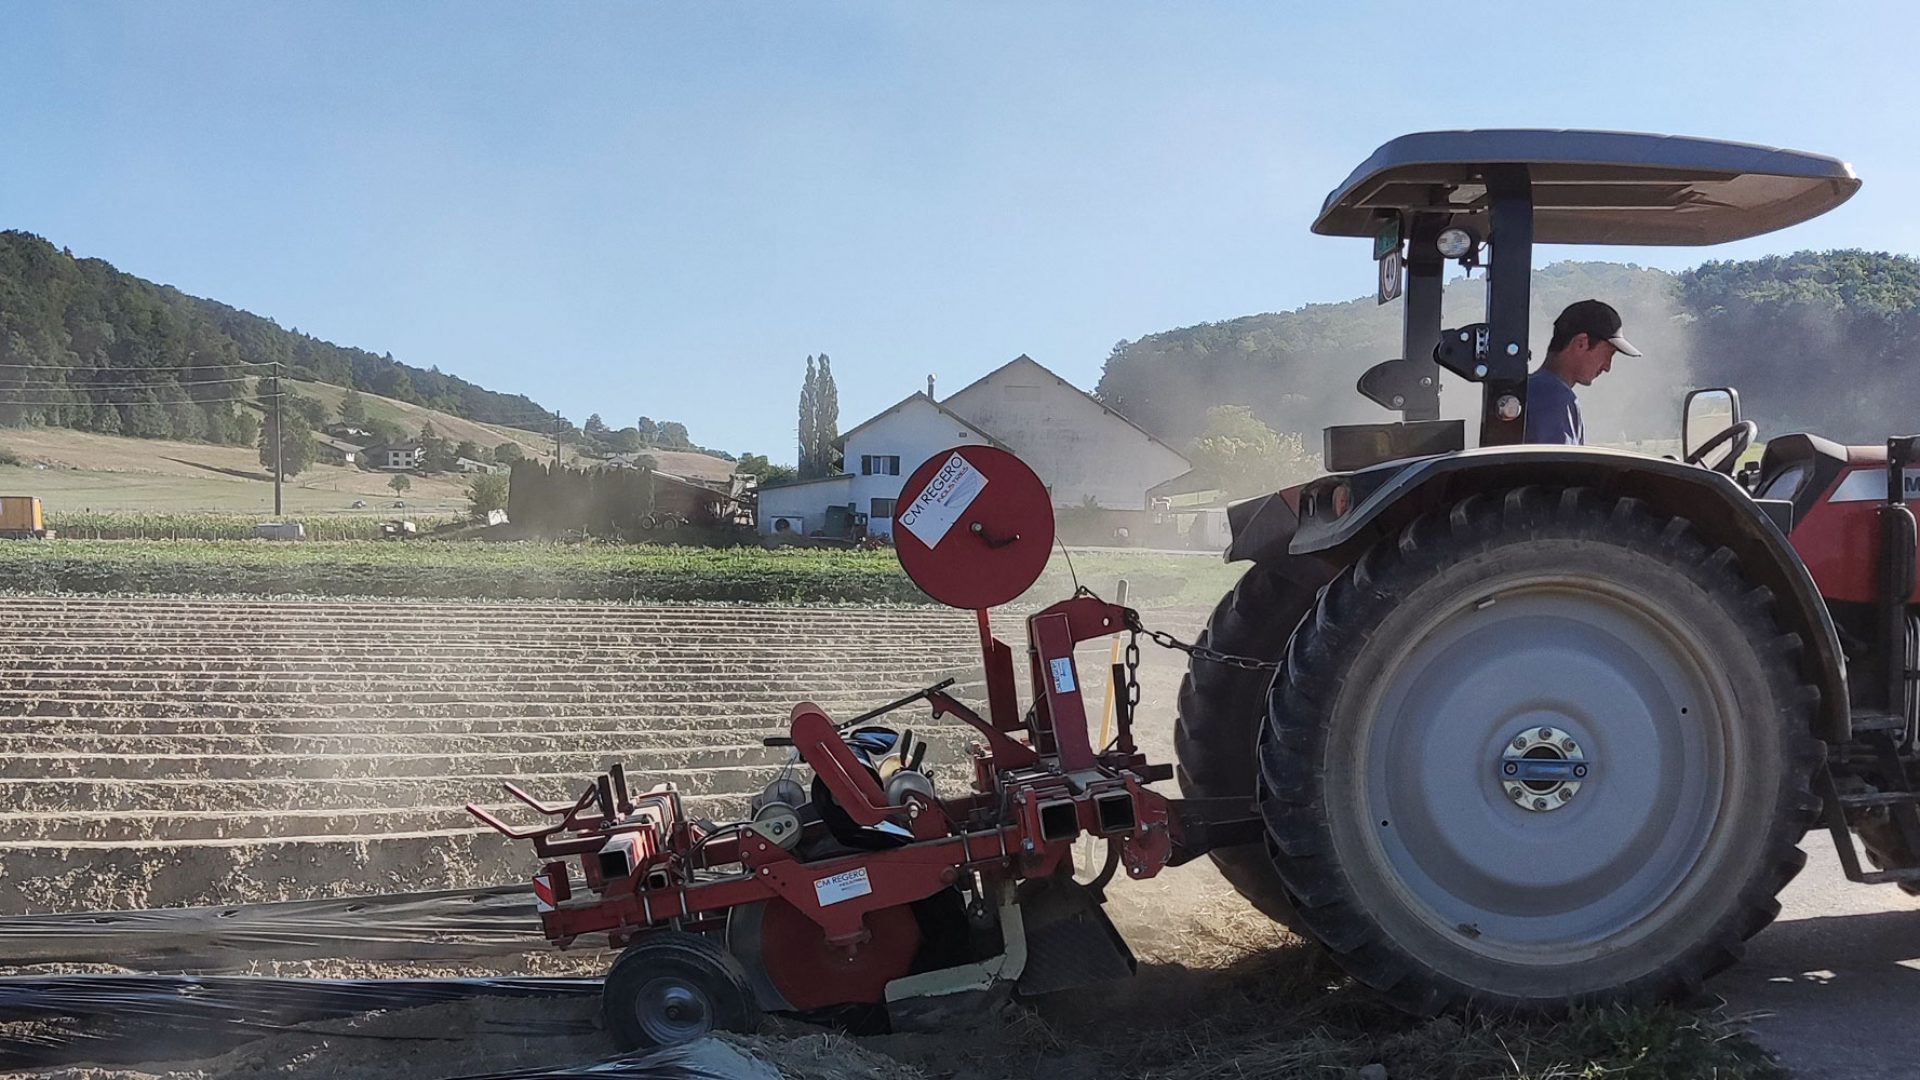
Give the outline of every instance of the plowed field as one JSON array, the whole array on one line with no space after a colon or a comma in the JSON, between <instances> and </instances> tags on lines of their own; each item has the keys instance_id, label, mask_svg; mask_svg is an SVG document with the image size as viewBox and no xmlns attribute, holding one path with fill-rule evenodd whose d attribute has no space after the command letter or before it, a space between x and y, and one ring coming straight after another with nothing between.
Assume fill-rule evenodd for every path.
<instances>
[{"instance_id":1,"label":"plowed field","mask_svg":"<svg viewBox=\"0 0 1920 1080\"><path fill-rule=\"evenodd\" d=\"M669 778L689 797L690 811L725 819L771 776L786 752L762 747L761 737L782 731L793 702L814 699L835 715L851 715L951 674L969 678L977 668L977 636L967 616L942 610L643 606L600 604L379 603L13 596L0 600L0 914L246 902L475 886L520 880L532 869L530 851L478 827L460 808L469 800L500 806L502 779L557 800L612 761L625 761L638 787Z\"/></svg>"}]
</instances>

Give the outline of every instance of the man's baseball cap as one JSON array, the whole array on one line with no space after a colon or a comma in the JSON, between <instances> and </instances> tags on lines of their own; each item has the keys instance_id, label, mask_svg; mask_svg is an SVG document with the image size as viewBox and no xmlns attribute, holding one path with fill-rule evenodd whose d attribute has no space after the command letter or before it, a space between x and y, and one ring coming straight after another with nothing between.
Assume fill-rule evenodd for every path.
<instances>
[{"instance_id":1,"label":"man's baseball cap","mask_svg":"<svg viewBox=\"0 0 1920 1080\"><path fill-rule=\"evenodd\" d=\"M1617 311L1607 303L1596 299L1587 299L1569 305L1555 320L1552 341L1563 347L1573 336L1584 333L1592 340L1607 340L1620 353L1630 357L1639 357L1644 355L1621 334L1622 321Z\"/></svg>"}]
</instances>

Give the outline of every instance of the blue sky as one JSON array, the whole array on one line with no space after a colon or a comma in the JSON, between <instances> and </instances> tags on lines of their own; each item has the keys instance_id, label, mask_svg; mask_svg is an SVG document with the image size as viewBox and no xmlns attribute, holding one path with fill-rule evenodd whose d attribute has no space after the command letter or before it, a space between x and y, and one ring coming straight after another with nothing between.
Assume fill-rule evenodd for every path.
<instances>
[{"instance_id":1,"label":"blue sky","mask_svg":"<svg viewBox=\"0 0 1920 1080\"><path fill-rule=\"evenodd\" d=\"M1827 152L1851 160L1867 184L1840 212L1782 234L1712 250L1715 258L1841 245L1920 253L1920 133L1911 86L1916 9L1897 3L1322 4L722 3L34 4L0 0L0 227L23 228L138 274L246 308L317 335L532 396L578 420L597 410L616 428L643 414L686 422L700 443L792 461L794 403L806 354L833 356L845 428L938 377L950 391L1024 351L1088 389L1114 342L1171 327L1361 295L1374 283L1365 242L1312 237L1306 229L1324 194L1377 144L1403 131L1462 126L1597 127L1707 135ZM1577 253L1680 269L1707 255L1697 250L1583 249Z\"/></svg>"}]
</instances>

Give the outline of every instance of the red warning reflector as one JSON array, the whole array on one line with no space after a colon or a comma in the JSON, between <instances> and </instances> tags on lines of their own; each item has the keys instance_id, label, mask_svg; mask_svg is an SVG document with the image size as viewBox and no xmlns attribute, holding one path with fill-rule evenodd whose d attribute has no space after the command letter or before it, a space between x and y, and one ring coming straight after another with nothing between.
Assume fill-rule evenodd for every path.
<instances>
[{"instance_id":1,"label":"red warning reflector","mask_svg":"<svg viewBox=\"0 0 1920 1080\"><path fill-rule=\"evenodd\" d=\"M532 880L537 912L549 912L556 909L556 900L555 891L547 874L543 873L536 875Z\"/></svg>"},{"instance_id":2,"label":"red warning reflector","mask_svg":"<svg viewBox=\"0 0 1920 1080\"><path fill-rule=\"evenodd\" d=\"M985 609L1012 601L1037 582L1051 554L1055 525L1050 495L1036 474L1014 454L991 446L964 445L937 453L915 470L903 487L896 506L893 541L902 566L919 588L937 602L964 609Z\"/></svg>"}]
</instances>

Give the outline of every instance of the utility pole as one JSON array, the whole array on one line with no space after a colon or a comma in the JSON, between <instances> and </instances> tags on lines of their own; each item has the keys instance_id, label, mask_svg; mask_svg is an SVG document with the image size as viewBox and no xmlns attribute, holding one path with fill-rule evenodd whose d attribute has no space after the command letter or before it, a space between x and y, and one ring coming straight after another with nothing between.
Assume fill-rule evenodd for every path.
<instances>
[{"instance_id":1,"label":"utility pole","mask_svg":"<svg viewBox=\"0 0 1920 1080\"><path fill-rule=\"evenodd\" d=\"M556 470L561 464L561 454L562 426L563 418L557 410L553 414L553 447L554 463Z\"/></svg>"},{"instance_id":2,"label":"utility pole","mask_svg":"<svg viewBox=\"0 0 1920 1080\"><path fill-rule=\"evenodd\" d=\"M282 487L283 468L282 463L282 450L284 443L282 421L280 363L277 359L274 363L273 392L274 444L273 448L274 476L274 514L277 519L283 515Z\"/></svg>"}]
</instances>

